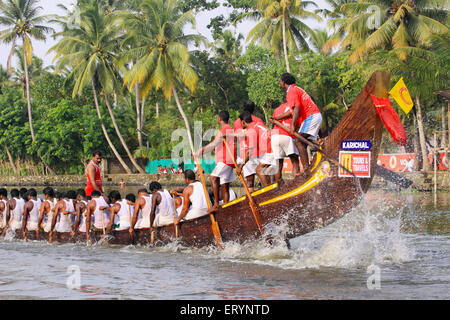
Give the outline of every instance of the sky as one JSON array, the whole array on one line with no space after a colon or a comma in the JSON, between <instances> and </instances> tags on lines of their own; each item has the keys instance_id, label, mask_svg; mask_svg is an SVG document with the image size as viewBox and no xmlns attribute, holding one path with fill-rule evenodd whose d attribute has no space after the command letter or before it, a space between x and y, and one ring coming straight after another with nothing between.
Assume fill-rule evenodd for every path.
<instances>
[{"instance_id":1,"label":"sky","mask_svg":"<svg viewBox=\"0 0 450 320\"><path fill-rule=\"evenodd\" d=\"M197 17L197 31L201 34L205 36L210 40L212 40L211 33L207 27L212 17L222 14L226 15L233 10L222 6L212 11L198 14ZM43 60L45 66L51 65L54 57L54 53L48 53L48 50L57 42L50 36L48 36L46 42L33 40L34 54ZM77 1L73 0L56 0L58 1L41 0L40 5L43 9L41 14L63 14L63 12L57 7L58 3L68 6ZM0 63L6 66L7 59L11 48L10 45L0 44ZM239 24L237 31L243 34L245 39L249 31L255 24L252 20ZM324 29L326 28L326 22L317 22L313 20L307 20L310 27ZM329 8L324 0L315 1L320 8ZM15 60L13 60L13 66L15 66ZM58 26L52 26L56 29ZM0 30L4 29L3 25Z\"/></svg>"}]
</instances>

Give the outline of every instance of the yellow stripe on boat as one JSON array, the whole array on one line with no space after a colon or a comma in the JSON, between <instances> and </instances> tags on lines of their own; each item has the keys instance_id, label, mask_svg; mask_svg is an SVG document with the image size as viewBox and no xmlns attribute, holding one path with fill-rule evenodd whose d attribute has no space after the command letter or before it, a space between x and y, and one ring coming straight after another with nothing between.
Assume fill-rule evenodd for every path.
<instances>
[{"instance_id":1,"label":"yellow stripe on boat","mask_svg":"<svg viewBox=\"0 0 450 320\"><path fill-rule=\"evenodd\" d=\"M313 176L310 180L309 180L303 185L297 189L283 195L270 200L259 205L263 206L271 204L299 195L308 191L315 187L327 177L327 174L323 171L323 167L328 166L329 169L329 164L328 162L324 162L324 166L321 167Z\"/></svg>"},{"instance_id":2,"label":"yellow stripe on boat","mask_svg":"<svg viewBox=\"0 0 450 320\"><path fill-rule=\"evenodd\" d=\"M263 194L267 192L275 189L278 188L278 183L276 183L272 185L255 192L251 194L253 198L254 197ZM224 209L239 203L244 201L248 198L245 196L242 197L226 204L221 207Z\"/></svg>"},{"instance_id":3,"label":"yellow stripe on boat","mask_svg":"<svg viewBox=\"0 0 450 320\"><path fill-rule=\"evenodd\" d=\"M243 201L247 199L247 198L248 197L244 196L240 198L226 204L222 206L223 209L227 208Z\"/></svg>"},{"instance_id":4,"label":"yellow stripe on boat","mask_svg":"<svg viewBox=\"0 0 450 320\"><path fill-rule=\"evenodd\" d=\"M272 185L262 189L253 193L252 194L253 197L260 195L272 190L276 189L278 187L278 183L276 183Z\"/></svg>"},{"instance_id":5,"label":"yellow stripe on boat","mask_svg":"<svg viewBox=\"0 0 450 320\"><path fill-rule=\"evenodd\" d=\"M315 163L311 170L312 173L316 168L317 168L321 161L323 156L322 153L318 152L317 153L317 158Z\"/></svg>"}]
</instances>

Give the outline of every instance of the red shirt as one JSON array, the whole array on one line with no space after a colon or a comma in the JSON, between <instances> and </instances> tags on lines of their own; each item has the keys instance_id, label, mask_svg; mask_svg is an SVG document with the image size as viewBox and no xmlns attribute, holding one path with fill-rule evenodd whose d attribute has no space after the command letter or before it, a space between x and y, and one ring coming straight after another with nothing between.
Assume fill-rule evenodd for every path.
<instances>
[{"instance_id":1,"label":"red shirt","mask_svg":"<svg viewBox=\"0 0 450 320\"><path fill-rule=\"evenodd\" d=\"M98 165L91 161L91 164L94 166L95 170L95 178L94 176L95 182L100 189L100 190L104 190L102 188L101 168ZM86 196L91 196L92 193L95 189L92 184L87 170L86 169L87 185L85 189Z\"/></svg>"},{"instance_id":2,"label":"red shirt","mask_svg":"<svg viewBox=\"0 0 450 320\"><path fill-rule=\"evenodd\" d=\"M214 141L220 140L223 143L221 143L217 146L215 150L216 158L216 163L222 162L232 167L234 167L234 159L230 157L226 147L222 140L222 137L226 136L226 134L234 133L233 132L233 128L229 125L227 124L220 129L220 132L216 137ZM231 137L227 138L227 143L234 157L236 156L235 143L235 139Z\"/></svg>"},{"instance_id":3,"label":"red shirt","mask_svg":"<svg viewBox=\"0 0 450 320\"><path fill-rule=\"evenodd\" d=\"M289 106L294 113L294 107L300 107L300 115L297 124L300 126L308 117L321 112L317 106L306 92L295 84L293 84L288 89L286 98Z\"/></svg>"},{"instance_id":4,"label":"red shirt","mask_svg":"<svg viewBox=\"0 0 450 320\"><path fill-rule=\"evenodd\" d=\"M256 122L252 122L249 126L246 131L247 141L248 147L253 150L249 158L259 157L267 153L272 153L271 142L271 133L269 129L264 125Z\"/></svg>"},{"instance_id":5,"label":"red shirt","mask_svg":"<svg viewBox=\"0 0 450 320\"><path fill-rule=\"evenodd\" d=\"M291 110L291 109L288 103L284 103L274 110L273 116L274 118L286 113ZM272 135L286 135L291 137L294 138L294 136L290 135L289 132L276 125L275 125L272 131ZM291 117L289 118L285 118L281 120L278 121L285 126L285 127L290 128L293 119Z\"/></svg>"},{"instance_id":6,"label":"red shirt","mask_svg":"<svg viewBox=\"0 0 450 320\"><path fill-rule=\"evenodd\" d=\"M248 149L248 145L247 144L246 139L242 138L243 139L239 139L240 147L240 157L243 159L245 159L245 155ZM241 123L241 120L238 118L234 123L234 132L237 134L242 132L243 130ZM255 123L259 123L264 125L264 124L263 120L256 116L252 115L252 122Z\"/></svg>"}]
</instances>

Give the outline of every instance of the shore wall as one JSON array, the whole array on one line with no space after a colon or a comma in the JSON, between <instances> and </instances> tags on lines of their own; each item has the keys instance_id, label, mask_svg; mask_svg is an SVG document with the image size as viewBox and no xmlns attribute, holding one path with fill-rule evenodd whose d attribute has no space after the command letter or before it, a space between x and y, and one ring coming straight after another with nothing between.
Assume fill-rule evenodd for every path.
<instances>
[{"instance_id":1,"label":"shore wall","mask_svg":"<svg viewBox=\"0 0 450 320\"><path fill-rule=\"evenodd\" d=\"M73 176L38 176L16 177L0 177L0 187L16 187L18 186L29 187L56 186L54 187L75 186L86 186L86 177L75 175ZM104 187L111 187L118 186L123 179L127 186L142 186L156 180L164 186L184 186L185 184L183 175L127 175L120 174L116 175L104 175ZM429 173L417 172L415 173L402 173L401 175L413 181L414 183L412 188L421 191L433 191L434 185L434 172ZM437 181L438 189L450 191L450 172L437 172ZM377 175L372 184L372 188L397 188L394 184L386 181ZM233 185L237 187L243 187L238 179ZM287 180L292 177L289 173L284 175ZM209 185L209 176L206 174L207 181Z\"/></svg>"}]
</instances>

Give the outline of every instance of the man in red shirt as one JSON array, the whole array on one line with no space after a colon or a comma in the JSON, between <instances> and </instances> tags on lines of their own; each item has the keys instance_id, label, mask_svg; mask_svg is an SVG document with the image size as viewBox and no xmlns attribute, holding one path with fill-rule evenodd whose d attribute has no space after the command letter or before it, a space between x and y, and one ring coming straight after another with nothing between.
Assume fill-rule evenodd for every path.
<instances>
[{"instance_id":1,"label":"man in red shirt","mask_svg":"<svg viewBox=\"0 0 450 320\"><path fill-rule=\"evenodd\" d=\"M208 145L200 149L195 155L198 159L204 154L215 150L216 160L216 167L210 177L214 195L214 205L210 212L218 210L220 205L219 192L219 188L222 187L223 200L225 204L229 202L230 193L229 195L230 184L236 180L234 173L234 159L229 154L223 141L223 137L227 137L227 143L230 149L233 153L233 157L235 157L235 138L227 135L233 135L233 129L228 123L230 117L228 111L221 111L218 116L218 123L221 129L214 140Z\"/></svg>"},{"instance_id":2,"label":"man in red shirt","mask_svg":"<svg viewBox=\"0 0 450 320\"><path fill-rule=\"evenodd\" d=\"M102 184L101 170L100 166L102 159L102 155L100 151L95 151L91 160L86 168L87 185L85 189L86 195L88 197L90 197L92 192L96 190L103 193Z\"/></svg>"},{"instance_id":3,"label":"man in red shirt","mask_svg":"<svg viewBox=\"0 0 450 320\"><path fill-rule=\"evenodd\" d=\"M245 158L248 147L245 136L242 131L244 131L242 127L240 117L234 123L234 127L233 125L235 135L238 137L239 141L240 151L240 155L237 160L238 165L242 164ZM249 100L244 103L243 112L248 111L251 115L253 122L258 123L264 125L263 120L253 114L255 110L255 103ZM256 172L255 170L253 173L247 176L244 175L247 181L247 184L251 190L254 186L254 180Z\"/></svg>"},{"instance_id":4,"label":"man in red shirt","mask_svg":"<svg viewBox=\"0 0 450 320\"><path fill-rule=\"evenodd\" d=\"M296 85L296 80L294 76L288 73L284 73L280 79L280 87L287 92L286 100L291 110L291 114L286 116L286 114L279 116L276 120L292 117L291 130L292 135L296 132L298 127L301 127L299 132L304 138L315 141L318 139L318 135L322 122L322 116L319 109L308 94L302 89ZM298 139L295 139L295 143L299 152L304 170L307 171L309 166L309 161L307 151L307 145L302 142Z\"/></svg>"},{"instance_id":5,"label":"man in red shirt","mask_svg":"<svg viewBox=\"0 0 450 320\"><path fill-rule=\"evenodd\" d=\"M248 147L243 163L237 168L237 174L243 173L244 177L248 177L257 174L264 187L268 186L271 181L271 177L274 173L274 169L276 169L276 162L273 157L271 145L271 131L263 124L254 122L249 112L245 111L240 116L242 128L245 130L246 140ZM249 186L251 192L254 188Z\"/></svg>"},{"instance_id":6,"label":"man in red shirt","mask_svg":"<svg viewBox=\"0 0 450 320\"><path fill-rule=\"evenodd\" d=\"M295 177L300 173L299 162L298 150L295 144L295 136L292 135L287 131L278 126L275 125L272 131L272 147L274 158L278 163L278 170L275 176L276 183L282 179L282 172L284 164L284 160L287 155L290 158L293 165L293 173ZM285 97L282 105L275 109L273 114L272 119L277 119L281 115L288 113L290 113L290 108ZM290 129L292 122L292 118L285 118L280 120L281 124Z\"/></svg>"}]
</instances>

